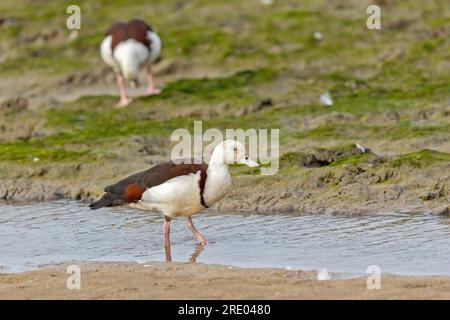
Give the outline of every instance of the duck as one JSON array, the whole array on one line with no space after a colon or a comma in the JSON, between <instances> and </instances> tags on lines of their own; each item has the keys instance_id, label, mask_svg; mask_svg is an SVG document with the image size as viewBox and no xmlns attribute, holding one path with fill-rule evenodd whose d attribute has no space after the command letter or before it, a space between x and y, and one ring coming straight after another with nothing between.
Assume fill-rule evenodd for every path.
<instances>
[{"instance_id":1,"label":"duck","mask_svg":"<svg viewBox=\"0 0 450 320\"><path fill-rule=\"evenodd\" d=\"M127 95L125 86L128 81L132 87L138 87L139 83L138 76L141 69L145 67L147 71L148 87L145 92L147 96L160 93L160 90L155 87L154 82L154 78L151 66L160 59L162 44L161 39L151 26L144 21L139 19L134 19L127 22L118 22L113 24L107 31L105 37L102 41L100 47L100 53L103 61L115 71L117 84L119 88L120 99L116 107L126 107L133 100Z\"/></svg>"},{"instance_id":2,"label":"duck","mask_svg":"<svg viewBox=\"0 0 450 320\"><path fill-rule=\"evenodd\" d=\"M164 246L166 250L166 259L170 262L170 225L173 218L180 217L185 217L187 226L202 247L207 244L204 237L197 229L192 220L192 215L204 211L225 196L229 189L232 181L229 169L229 165L233 163L243 164L249 167L256 167L260 165L248 157L243 144L234 140L225 140L217 145L213 150L208 164L196 158L184 158L171 160L157 165L147 170L133 174L104 189L105 193L100 199L90 204L90 208L95 210L104 207L128 205L132 208L144 211L158 211L164 216L163 228Z\"/></svg>"}]
</instances>

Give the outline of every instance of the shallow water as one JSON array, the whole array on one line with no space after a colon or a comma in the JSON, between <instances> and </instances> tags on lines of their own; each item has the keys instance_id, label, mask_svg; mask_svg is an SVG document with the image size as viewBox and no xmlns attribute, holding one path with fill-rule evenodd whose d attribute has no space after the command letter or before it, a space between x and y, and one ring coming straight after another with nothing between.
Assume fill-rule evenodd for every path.
<instances>
[{"instance_id":1,"label":"shallow water","mask_svg":"<svg viewBox=\"0 0 450 320\"><path fill-rule=\"evenodd\" d=\"M368 265L378 265L382 272L403 275L450 275L450 219L424 213L386 213L368 216L305 215L301 216L274 214L269 215L253 214L226 214L206 213L194 217L194 222L209 242L203 251L196 246L196 241L185 225L183 218L174 219L171 227L172 257L174 261L187 261L196 257L196 262L232 265L244 267L274 267L309 270L326 269L330 272L346 276L365 274ZM159 214L144 213L126 208L108 208L92 211L85 204L76 202L55 202L27 205L0 205L0 266L6 272L18 272L56 263L71 261L163 261L164 255L162 232L162 218Z\"/></svg>"}]
</instances>

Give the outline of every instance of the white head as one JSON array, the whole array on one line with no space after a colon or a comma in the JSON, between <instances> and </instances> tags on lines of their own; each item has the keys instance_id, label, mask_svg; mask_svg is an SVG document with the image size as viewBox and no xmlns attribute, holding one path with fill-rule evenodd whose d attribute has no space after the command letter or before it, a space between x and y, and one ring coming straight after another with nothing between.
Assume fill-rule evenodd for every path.
<instances>
[{"instance_id":1,"label":"white head","mask_svg":"<svg viewBox=\"0 0 450 320\"><path fill-rule=\"evenodd\" d=\"M226 140L216 146L213 151L210 161L210 165L213 164L234 164L232 163L244 164L250 167L258 167L259 165L258 163L250 159L247 155L243 144L237 141L233 140Z\"/></svg>"}]
</instances>

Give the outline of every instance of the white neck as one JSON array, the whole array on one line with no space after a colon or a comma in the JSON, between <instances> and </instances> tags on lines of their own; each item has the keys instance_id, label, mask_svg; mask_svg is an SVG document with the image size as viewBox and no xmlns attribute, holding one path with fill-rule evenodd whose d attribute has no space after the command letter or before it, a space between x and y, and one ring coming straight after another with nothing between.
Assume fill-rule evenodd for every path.
<instances>
[{"instance_id":1,"label":"white neck","mask_svg":"<svg viewBox=\"0 0 450 320\"><path fill-rule=\"evenodd\" d=\"M211 174L218 173L216 172L221 172L221 173L225 171L229 174L229 168L227 164L210 162L208 165L208 170L207 168L208 175Z\"/></svg>"},{"instance_id":2,"label":"white neck","mask_svg":"<svg viewBox=\"0 0 450 320\"><path fill-rule=\"evenodd\" d=\"M212 166L223 165L228 167L225 161L225 156L223 150L222 144L219 144L213 151L209 162L209 166Z\"/></svg>"},{"instance_id":3,"label":"white neck","mask_svg":"<svg viewBox=\"0 0 450 320\"><path fill-rule=\"evenodd\" d=\"M207 171L207 178L205 186L204 195L205 202L210 206L223 197L226 193L228 188L231 184L231 177L228 165L217 161L210 161Z\"/></svg>"}]
</instances>

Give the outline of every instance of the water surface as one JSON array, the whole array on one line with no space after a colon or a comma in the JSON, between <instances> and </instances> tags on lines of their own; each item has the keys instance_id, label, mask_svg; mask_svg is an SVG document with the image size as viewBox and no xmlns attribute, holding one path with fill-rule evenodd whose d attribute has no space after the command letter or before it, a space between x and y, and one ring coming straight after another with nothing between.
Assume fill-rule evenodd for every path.
<instances>
[{"instance_id":1,"label":"water surface","mask_svg":"<svg viewBox=\"0 0 450 320\"><path fill-rule=\"evenodd\" d=\"M349 275L364 275L369 265L378 265L382 272L403 275L450 275L450 219L425 213L383 213L367 216L306 215L299 216L276 214L228 214L206 213L194 217L194 222L209 242L203 250L199 250L191 233L185 226L183 217L173 220L171 228L172 255L173 261L187 261L197 255L196 262L231 265L245 267L274 267L309 270L326 269L330 272ZM126 208L103 208L92 212L84 203L65 201L27 205L0 205L0 265L4 272L18 272L56 263L71 261L164 261L162 229L163 218L157 214L145 213Z\"/></svg>"}]
</instances>

